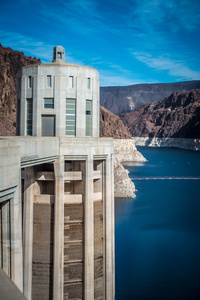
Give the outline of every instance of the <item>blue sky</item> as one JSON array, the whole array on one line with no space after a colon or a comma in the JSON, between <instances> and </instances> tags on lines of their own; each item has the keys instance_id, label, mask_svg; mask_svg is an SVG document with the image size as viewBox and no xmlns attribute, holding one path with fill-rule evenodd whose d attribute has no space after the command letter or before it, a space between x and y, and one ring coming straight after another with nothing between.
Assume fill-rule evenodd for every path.
<instances>
[{"instance_id":1,"label":"blue sky","mask_svg":"<svg viewBox=\"0 0 200 300\"><path fill-rule=\"evenodd\" d=\"M199 0L91 0L50 0L46 1L40 0L0 0L0 43L5 47L10 47L15 50L22 51L29 56L35 56L45 62L52 62L53 47L60 44L66 49L66 62L89 66L97 69L100 73L100 86L121 85L119 86L141 83L154 83L183 81L200 79L200 4Z\"/></svg>"}]
</instances>

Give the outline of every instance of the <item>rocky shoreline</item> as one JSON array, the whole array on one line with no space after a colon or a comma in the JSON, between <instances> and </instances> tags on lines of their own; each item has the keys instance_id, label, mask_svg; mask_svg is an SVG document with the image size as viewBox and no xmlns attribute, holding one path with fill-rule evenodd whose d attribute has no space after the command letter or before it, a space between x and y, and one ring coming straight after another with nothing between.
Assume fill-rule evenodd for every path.
<instances>
[{"instance_id":1,"label":"rocky shoreline","mask_svg":"<svg viewBox=\"0 0 200 300\"><path fill-rule=\"evenodd\" d=\"M133 137L132 139L136 146L158 147L172 147L189 150L200 151L200 139L196 139L176 138L159 138L153 137L155 138L143 137Z\"/></svg>"},{"instance_id":2,"label":"rocky shoreline","mask_svg":"<svg viewBox=\"0 0 200 300\"><path fill-rule=\"evenodd\" d=\"M133 198L137 197L135 195L136 190L134 184L129 177L129 172L123 166L123 162L131 161L134 162L142 162L147 161L139 151L137 151L134 140L130 139L115 139L114 142L114 185L115 197L120 197Z\"/></svg>"}]
</instances>

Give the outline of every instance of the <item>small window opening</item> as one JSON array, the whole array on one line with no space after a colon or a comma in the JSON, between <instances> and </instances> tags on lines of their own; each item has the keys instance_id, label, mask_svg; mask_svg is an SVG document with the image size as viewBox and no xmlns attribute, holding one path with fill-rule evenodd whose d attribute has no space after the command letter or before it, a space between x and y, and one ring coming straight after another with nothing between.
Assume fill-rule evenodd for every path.
<instances>
[{"instance_id":1,"label":"small window opening","mask_svg":"<svg viewBox=\"0 0 200 300\"><path fill-rule=\"evenodd\" d=\"M44 98L44 108L49 109L54 109L54 98Z\"/></svg>"},{"instance_id":2,"label":"small window opening","mask_svg":"<svg viewBox=\"0 0 200 300\"><path fill-rule=\"evenodd\" d=\"M57 57L60 59L62 59L62 52L57 52Z\"/></svg>"},{"instance_id":3,"label":"small window opening","mask_svg":"<svg viewBox=\"0 0 200 300\"><path fill-rule=\"evenodd\" d=\"M47 75L47 86L50 87L52 86L52 80L51 75Z\"/></svg>"},{"instance_id":4,"label":"small window opening","mask_svg":"<svg viewBox=\"0 0 200 300\"><path fill-rule=\"evenodd\" d=\"M73 76L69 76L69 87L72 88L74 87L74 77Z\"/></svg>"},{"instance_id":5,"label":"small window opening","mask_svg":"<svg viewBox=\"0 0 200 300\"><path fill-rule=\"evenodd\" d=\"M91 87L91 79L89 78L87 78L87 88L90 89Z\"/></svg>"},{"instance_id":6,"label":"small window opening","mask_svg":"<svg viewBox=\"0 0 200 300\"><path fill-rule=\"evenodd\" d=\"M69 136L75 136L76 134L76 99L66 99L66 121L65 134Z\"/></svg>"},{"instance_id":7,"label":"small window opening","mask_svg":"<svg viewBox=\"0 0 200 300\"><path fill-rule=\"evenodd\" d=\"M32 129L33 113L33 103L32 99L27 99L26 102L27 107L26 110L27 108L26 117L26 134L32 136Z\"/></svg>"},{"instance_id":8,"label":"small window opening","mask_svg":"<svg viewBox=\"0 0 200 300\"><path fill-rule=\"evenodd\" d=\"M90 100L86 100L86 136L91 136L92 134L92 101Z\"/></svg>"},{"instance_id":9,"label":"small window opening","mask_svg":"<svg viewBox=\"0 0 200 300\"><path fill-rule=\"evenodd\" d=\"M28 87L31 88L32 88L32 77L30 75L28 78Z\"/></svg>"}]
</instances>

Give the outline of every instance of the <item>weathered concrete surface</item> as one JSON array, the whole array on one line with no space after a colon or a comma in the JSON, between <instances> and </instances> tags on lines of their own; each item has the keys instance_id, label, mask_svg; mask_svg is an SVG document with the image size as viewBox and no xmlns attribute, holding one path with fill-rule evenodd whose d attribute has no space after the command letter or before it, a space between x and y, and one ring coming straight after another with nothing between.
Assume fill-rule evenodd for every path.
<instances>
[{"instance_id":1,"label":"weathered concrete surface","mask_svg":"<svg viewBox=\"0 0 200 300\"><path fill-rule=\"evenodd\" d=\"M0 139L0 203L4 204L8 203L2 207L2 213L7 211L5 210L9 208L9 218L11 219L4 222L5 217L7 216L3 216L2 221L1 234L3 238L5 246L7 243L8 238L9 247L4 248L5 255L3 258L3 263L2 268L22 292L23 288L23 278L22 245L22 225L21 220L22 214L21 207L20 186L20 148L18 144L11 140L4 139Z\"/></svg>"},{"instance_id":2,"label":"weathered concrete surface","mask_svg":"<svg viewBox=\"0 0 200 300\"><path fill-rule=\"evenodd\" d=\"M137 151L134 140L130 139L117 139L115 140L114 141L114 187L115 197L127 197L134 198L135 196L135 186L133 182L131 180L128 175L129 171L124 168L122 163L128 161L138 162L147 161L139 151Z\"/></svg>"},{"instance_id":3,"label":"weathered concrete surface","mask_svg":"<svg viewBox=\"0 0 200 300\"><path fill-rule=\"evenodd\" d=\"M76 65L68 64L64 62L53 62L39 65L27 66L23 68L21 72L19 72L19 78L21 83L18 88L18 97L20 100L20 109L18 109L17 120L19 120L17 128L17 134L23 136L30 135L27 130L26 115L26 111L27 99L31 99L33 104L32 117L32 136L42 136L42 116L56 116L55 127L55 136L66 136L66 99L74 99L76 103L76 124L75 137L82 137L86 136L86 99L92 101L92 117L91 137L99 137L99 75L98 71L89 67L85 67ZM53 99L54 104L53 108L45 108L44 103L45 98ZM51 77L52 82L51 86L47 86L47 75ZM69 77L73 77L74 83L72 87L70 85ZM29 88L29 77L32 81L32 86ZM90 86L89 88L86 81L90 78Z\"/></svg>"},{"instance_id":4,"label":"weathered concrete surface","mask_svg":"<svg viewBox=\"0 0 200 300\"><path fill-rule=\"evenodd\" d=\"M132 139L134 142L136 146L140 146L157 147L170 147L179 148L183 149L190 150L200 151L200 139L194 139L174 138L158 138L138 137L133 137Z\"/></svg>"},{"instance_id":5,"label":"weathered concrete surface","mask_svg":"<svg viewBox=\"0 0 200 300\"><path fill-rule=\"evenodd\" d=\"M40 262L36 259L37 247L33 249L32 244L37 245L39 238L33 223L34 215L34 208L54 203L54 243L50 248L54 247L53 287L55 300L63 300L63 279L64 265L63 261L64 249L63 235L64 213L64 205L69 204L72 196L84 205L84 240L83 251L84 275L78 285L83 292L87 300L99 299L98 295L104 293L106 299L114 299L114 205L113 138L72 138L64 137L60 138L52 137L6 137L0 139L0 177L5 179L0 182L0 201L7 200L7 194L16 194L12 201L17 204L15 210L19 215L12 214L13 218L12 227L15 232L12 238L12 247L11 251L15 251L12 256L15 260L12 266L13 281L23 290L22 249L21 227L22 222L20 190L21 188L20 169L25 167L24 177L24 219L23 223L24 243L24 293L27 299L36 299L40 272L52 273L48 267L42 270L37 268ZM103 251L100 266L98 264L99 260L94 261L94 201L102 201L103 205L102 209L104 234L103 239ZM69 170L60 165L57 166L59 158L66 161L73 161L77 167L72 170L69 178ZM64 187L64 181L69 182L68 178L73 182L74 190L72 194L65 194ZM55 172L42 169L43 164L51 165L55 162ZM71 294L76 290L76 286L66 287ZM47 285L51 288L52 282L49 276L48 282L43 282ZM49 183L53 184L54 180L55 189L49 189ZM96 164L103 164L101 169L95 168ZM48 188L42 189L42 183L48 184ZM73 266L73 262L69 261L70 271ZM19 241L19 248L18 253L15 247ZM13 191L12 184L18 185ZM99 270L100 274L96 274L94 280L94 273ZM96 270L96 263L101 268ZM101 269L104 265L103 278ZM81 267L79 261L76 267ZM8 190L5 196L4 189ZM32 239L37 236L37 240Z\"/></svg>"},{"instance_id":6,"label":"weathered concrete surface","mask_svg":"<svg viewBox=\"0 0 200 300\"><path fill-rule=\"evenodd\" d=\"M16 137L1 137L0 140L0 146L3 145L12 145L15 141L15 143L19 149L19 158L21 162L21 167L26 167L47 162L50 161L55 160L59 153L59 138L53 137L28 137L30 136L22 137L18 137L14 136ZM11 177L13 173L13 170L11 174L9 171L9 175L7 180L6 178L6 183L11 178L12 183L14 181ZM14 160L10 160L10 164L14 170L13 166L15 165L15 158ZM11 151L10 149L8 153ZM4 159L8 159L8 155L7 158Z\"/></svg>"},{"instance_id":7,"label":"weathered concrete surface","mask_svg":"<svg viewBox=\"0 0 200 300\"><path fill-rule=\"evenodd\" d=\"M1 299L6 300L14 300L12 299L19 300L26 300L26 299L20 291L16 286L9 278L4 272L1 268L0 270L0 293Z\"/></svg>"},{"instance_id":8,"label":"weathered concrete surface","mask_svg":"<svg viewBox=\"0 0 200 300\"><path fill-rule=\"evenodd\" d=\"M3 215L7 215L5 209L8 201L16 203L16 210L20 211L23 206L23 223L21 212L18 217L11 213L12 230L10 239L2 239L12 246L18 240L22 246L22 238L19 231L23 228L23 252L21 247L19 253L23 259L11 252L0 251L0 255L6 260L6 268L9 276L11 266L12 274L16 273L13 281L19 283L24 279L24 294L28 300L42 299L64 300L83 299L90 300L114 300L115 294L114 228L114 182L113 159L113 138L99 138L99 72L91 68L66 64L66 62L55 62L48 64L29 66L23 68L19 74L17 129L17 133L20 137L0 139L0 158L4 161L0 165L0 178L8 177L8 183L3 181L3 187L7 184L7 194L0 190L0 200L3 204ZM82 206L82 221L69 214L69 205ZM5 218L3 233L9 233L8 226L9 220ZM15 257L20 266L10 263L10 258ZM58 61L61 54L62 49L58 49ZM14 142L14 154L12 151L11 142ZM13 227L18 234L12 235ZM17 169L12 174L13 164ZM7 143L6 150L1 146ZM10 186L15 181L16 187ZM96 206L101 203L99 210ZM16 196L9 196L15 192Z\"/></svg>"}]
</instances>

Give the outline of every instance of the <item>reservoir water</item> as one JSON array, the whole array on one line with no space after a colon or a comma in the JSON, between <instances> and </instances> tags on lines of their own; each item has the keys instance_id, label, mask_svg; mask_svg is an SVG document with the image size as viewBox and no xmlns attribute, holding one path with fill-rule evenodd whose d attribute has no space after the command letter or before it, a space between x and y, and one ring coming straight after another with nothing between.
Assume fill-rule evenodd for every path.
<instances>
[{"instance_id":1,"label":"reservoir water","mask_svg":"<svg viewBox=\"0 0 200 300\"><path fill-rule=\"evenodd\" d=\"M116 270L115 274L116 278L116 300L200 300L200 152L181 150L170 148L154 148L138 147L138 149L148 161L144 163L127 164L126 168L130 171L130 175L138 191L135 199L115 198L115 248Z\"/></svg>"}]
</instances>

